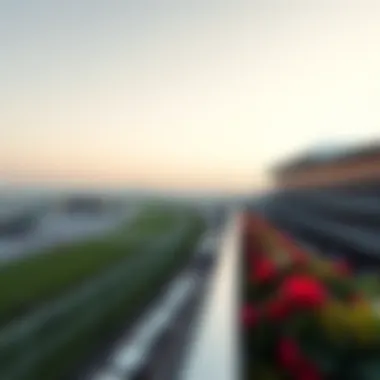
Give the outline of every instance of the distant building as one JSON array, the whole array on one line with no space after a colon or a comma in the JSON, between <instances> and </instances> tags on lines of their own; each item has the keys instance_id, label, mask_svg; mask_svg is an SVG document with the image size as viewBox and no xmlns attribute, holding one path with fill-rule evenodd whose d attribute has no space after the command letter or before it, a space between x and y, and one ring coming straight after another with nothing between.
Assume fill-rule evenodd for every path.
<instances>
[{"instance_id":1,"label":"distant building","mask_svg":"<svg viewBox=\"0 0 380 380\"><path fill-rule=\"evenodd\" d=\"M380 269L380 143L362 146L311 151L287 161L276 167L273 173L275 184L275 188L273 192L262 198L260 206L255 208L264 214L274 223L284 230L290 233L306 246L315 248L327 256L348 258L355 267L362 270Z\"/></svg>"},{"instance_id":2,"label":"distant building","mask_svg":"<svg viewBox=\"0 0 380 380\"><path fill-rule=\"evenodd\" d=\"M362 146L352 148L320 149L316 151L310 151L293 159L283 163L275 168L273 172L276 186L278 189L317 188L322 188L334 186L363 186L375 182L380 184L380 143Z\"/></svg>"},{"instance_id":3,"label":"distant building","mask_svg":"<svg viewBox=\"0 0 380 380\"><path fill-rule=\"evenodd\" d=\"M29 234L33 232L38 222L38 213L34 210L14 212L13 210L7 214L3 212L0 216L0 238L8 238L24 236Z\"/></svg>"},{"instance_id":4,"label":"distant building","mask_svg":"<svg viewBox=\"0 0 380 380\"><path fill-rule=\"evenodd\" d=\"M76 196L72 196L66 199L62 204L61 209L64 213L71 214L86 214L97 215L103 213L107 207L105 201L100 197L89 195L80 195Z\"/></svg>"}]
</instances>

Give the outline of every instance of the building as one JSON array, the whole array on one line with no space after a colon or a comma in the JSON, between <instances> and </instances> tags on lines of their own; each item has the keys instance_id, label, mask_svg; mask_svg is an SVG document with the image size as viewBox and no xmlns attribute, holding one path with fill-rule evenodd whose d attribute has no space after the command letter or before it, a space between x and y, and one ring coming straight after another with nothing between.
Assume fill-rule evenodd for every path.
<instances>
[{"instance_id":1,"label":"building","mask_svg":"<svg viewBox=\"0 0 380 380\"><path fill-rule=\"evenodd\" d=\"M19 207L18 209L14 208L5 209L1 210L0 215L0 239L6 238L18 238L23 237L32 233L35 229L39 221L39 210L34 208L26 209Z\"/></svg>"},{"instance_id":2,"label":"building","mask_svg":"<svg viewBox=\"0 0 380 380\"><path fill-rule=\"evenodd\" d=\"M263 199L261 210L271 221L295 236L304 244L315 248L330 256L341 256L348 257L357 267L365 270L380 266L380 143L365 146L340 148L307 152L293 159L276 166L273 172L275 187L274 192Z\"/></svg>"},{"instance_id":3,"label":"building","mask_svg":"<svg viewBox=\"0 0 380 380\"><path fill-rule=\"evenodd\" d=\"M310 151L280 165L274 169L274 174L276 187L281 189L314 188L341 187L362 187L374 182L380 182L380 143L356 147L339 147Z\"/></svg>"},{"instance_id":4,"label":"building","mask_svg":"<svg viewBox=\"0 0 380 380\"><path fill-rule=\"evenodd\" d=\"M68 196L63 202L61 206L61 211L67 214L77 214L92 215L96 216L100 215L105 212L108 206L102 197L99 196L87 195Z\"/></svg>"}]
</instances>

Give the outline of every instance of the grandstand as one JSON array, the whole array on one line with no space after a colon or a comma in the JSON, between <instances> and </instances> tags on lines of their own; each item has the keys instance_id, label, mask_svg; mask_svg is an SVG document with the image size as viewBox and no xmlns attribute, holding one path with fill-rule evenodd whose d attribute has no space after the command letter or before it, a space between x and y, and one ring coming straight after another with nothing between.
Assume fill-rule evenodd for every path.
<instances>
[{"instance_id":1,"label":"grandstand","mask_svg":"<svg viewBox=\"0 0 380 380\"><path fill-rule=\"evenodd\" d=\"M348 257L358 269L365 270L380 266L380 143L362 146L350 147L338 147L334 149L310 151L274 167L273 174L275 185L275 191L269 195L263 197L260 209L269 219L280 227L290 232L307 245L322 251L327 255Z\"/></svg>"}]
</instances>

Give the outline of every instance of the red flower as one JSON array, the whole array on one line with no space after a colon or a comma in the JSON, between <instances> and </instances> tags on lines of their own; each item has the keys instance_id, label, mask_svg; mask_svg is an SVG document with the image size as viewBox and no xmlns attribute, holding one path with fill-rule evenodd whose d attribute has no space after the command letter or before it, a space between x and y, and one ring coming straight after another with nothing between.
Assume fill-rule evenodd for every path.
<instances>
[{"instance_id":1,"label":"red flower","mask_svg":"<svg viewBox=\"0 0 380 380\"><path fill-rule=\"evenodd\" d=\"M287 305L281 300L275 300L267 305L267 316L271 319L277 321L281 321L287 317L290 311Z\"/></svg>"},{"instance_id":2,"label":"red flower","mask_svg":"<svg viewBox=\"0 0 380 380\"><path fill-rule=\"evenodd\" d=\"M288 370L294 370L298 368L302 363L302 355L298 345L293 339L289 338L282 338L279 342L277 348L278 360L280 365L284 368Z\"/></svg>"},{"instance_id":3,"label":"red flower","mask_svg":"<svg viewBox=\"0 0 380 380\"><path fill-rule=\"evenodd\" d=\"M248 328L251 328L256 326L258 322L259 318L259 314L257 310L251 305L245 305L242 310L241 314L241 318L244 326Z\"/></svg>"},{"instance_id":4,"label":"red flower","mask_svg":"<svg viewBox=\"0 0 380 380\"><path fill-rule=\"evenodd\" d=\"M325 301L327 297L327 293L325 288L320 282L313 278L305 275L294 275L284 280L281 288L280 293L289 304L293 306L312 308L321 306Z\"/></svg>"},{"instance_id":5,"label":"red flower","mask_svg":"<svg viewBox=\"0 0 380 380\"><path fill-rule=\"evenodd\" d=\"M272 279L276 277L277 273L277 269L275 265L271 260L263 258L262 258L258 260L253 264L253 270L251 274L251 280L256 281L259 283L267 283L271 281Z\"/></svg>"}]
</instances>

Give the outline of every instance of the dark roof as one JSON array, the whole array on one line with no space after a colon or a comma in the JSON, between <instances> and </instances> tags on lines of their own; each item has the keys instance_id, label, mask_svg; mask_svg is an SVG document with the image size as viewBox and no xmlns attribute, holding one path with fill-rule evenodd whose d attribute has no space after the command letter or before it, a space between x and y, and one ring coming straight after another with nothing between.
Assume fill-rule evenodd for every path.
<instances>
[{"instance_id":1,"label":"dark roof","mask_svg":"<svg viewBox=\"0 0 380 380\"><path fill-rule=\"evenodd\" d=\"M297 155L296 157L280 164L274 167L274 174L284 174L302 169L314 167L334 162L353 160L360 158L362 158L376 154L380 154L380 140L379 142L359 146L349 147L340 147L333 150L322 150L312 151L310 150L302 154Z\"/></svg>"}]
</instances>

